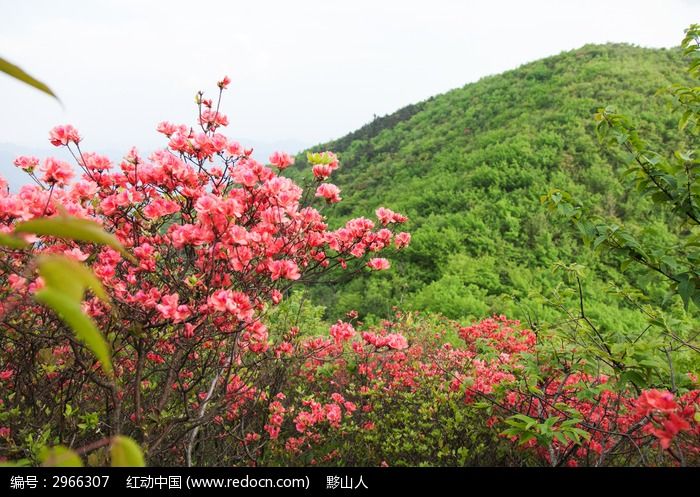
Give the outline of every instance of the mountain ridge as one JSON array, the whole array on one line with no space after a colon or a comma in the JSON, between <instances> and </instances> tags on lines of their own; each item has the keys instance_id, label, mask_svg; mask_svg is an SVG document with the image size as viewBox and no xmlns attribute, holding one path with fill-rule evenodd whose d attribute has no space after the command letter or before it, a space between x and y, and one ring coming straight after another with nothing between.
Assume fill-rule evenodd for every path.
<instances>
[{"instance_id":1,"label":"mountain ridge","mask_svg":"<svg viewBox=\"0 0 700 497\"><path fill-rule=\"evenodd\" d=\"M362 138L366 139L376 136L377 132L387 128L392 127L401 122L409 119L416 113L424 109L425 105L434 100L454 92L459 91L488 79L494 78L525 69L533 65L570 54L599 49L621 49L628 48L636 50L655 52L678 52L680 47L661 48L645 47L628 43L611 43L601 44L589 43L575 49L562 51L554 55L521 64L514 68L498 73L485 75L476 80L429 97L418 102L409 104L385 115L377 116L371 121L340 137L314 145L308 150L316 150L326 147L331 150L335 148L345 148L351 141Z\"/></svg>"}]
</instances>

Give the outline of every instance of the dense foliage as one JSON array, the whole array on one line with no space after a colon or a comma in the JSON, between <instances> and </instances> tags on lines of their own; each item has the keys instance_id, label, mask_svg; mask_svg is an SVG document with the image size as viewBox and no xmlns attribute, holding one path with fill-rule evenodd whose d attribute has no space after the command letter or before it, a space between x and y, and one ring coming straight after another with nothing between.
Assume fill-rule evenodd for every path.
<instances>
[{"instance_id":1,"label":"dense foliage","mask_svg":"<svg viewBox=\"0 0 700 497\"><path fill-rule=\"evenodd\" d=\"M409 215L413 244L397 258L393 270L380 278L357 279L331 291L318 289L315 300L329 308L330 318L340 317L350 307L366 316L389 317L392 305L441 313L455 319L473 319L500 312L535 324L559 318L531 297L535 293L550 298L562 278L551 270L557 261L587 265L590 274L585 284L589 313L609 327L620 326L635 330L641 323L637 312L619 304L619 298L607 295L610 283L624 287L634 273L624 277L617 268L599 263L592 252L582 247L577 237L549 217L538 199L552 187L575 194L594 212L625 220L634 228L652 230L661 238L672 238L663 216L656 213L646 199L628 195L619 173L624 169L620 151L599 145L593 118L596 109L614 104L622 112L634 114L654 144L666 143L672 149L678 141L677 116L666 112L667 100L653 96L661 87L688 81L679 50L652 50L623 45L590 45L478 81L377 120L345 138L323 145L338 153L344 166L333 179L338 186L350 189L341 204L328 212L331 224L376 208L379 202ZM644 282L645 291L659 298L666 289L653 281ZM297 166L305 168L305 159L299 156ZM677 300L666 306L680 308Z\"/></svg>"}]
</instances>

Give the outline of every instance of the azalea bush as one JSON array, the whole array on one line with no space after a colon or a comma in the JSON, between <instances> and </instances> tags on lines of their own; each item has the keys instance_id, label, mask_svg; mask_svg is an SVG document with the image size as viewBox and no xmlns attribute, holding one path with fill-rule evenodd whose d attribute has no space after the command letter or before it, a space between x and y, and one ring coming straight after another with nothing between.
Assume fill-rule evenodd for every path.
<instances>
[{"instance_id":1,"label":"azalea bush","mask_svg":"<svg viewBox=\"0 0 700 497\"><path fill-rule=\"evenodd\" d=\"M377 209L377 223L366 218L352 219L337 229L330 229L322 213L323 207L341 201L340 190L326 180L340 164L332 152L309 154L315 180L303 188L281 174L295 159L281 151L270 156L267 166L255 160L251 151L220 133L229 120L220 110L221 97L230 80L221 80L216 102L197 94L197 126L162 123L157 128L167 139L167 147L144 158L133 148L118 165L102 155L85 150L81 134L69 124L51 129L50 142L71 152L77 167L54 158L18 157L15 162L35 183L10 194L4 181L0 185L0 232L12 234L20 224L36 219L69 217L92 221L114 235L126 250L54 236L22 235L28 247L3 246L0 261L0 406L0 443L2 457L35 460L42 447L58 443L81 448L99 464L101 453L89 451L106 438L126 434L138 441L151 461L172 464L209 464L223 462L199 458L209 439L233 447L230 462L249 461L245 440L256 417L247 410L270 398L280 359L309 353L295 344L295 333L270 334L264 318L287 296L293 284L317 282L342 269L350 274L388 269L391 263L378 252L404 248L411 236L393 230L407 218L387 209ZM36 272L35 257L59 254L89 266L109 295L109 300L90 292L82 307L107 337L107 354L101 362L53 311L38 304L33 297L47 285L46 276Z\"/></svg>"},{"instance_id":2,"label":"azalea bush","mask_svg":"<svg viewBox=\"0 0 700 497\"><path fill-rule=\"evenodd\" d=\"M398 312L396 318L376 326L356 330L351 321L333 324L329 336L306 341L304 348L314 352L295 374L288 376L289 387L269 405L269 420L262 432L250 436L251 453L257 464L386 465L543 465L550 466L671 465L700 463L700 391L695 377L690 379L695 386L675 395L667 390L650 389L639 392L618 376L604 373L604 364L583 361L551 336L542 336L501 315L466 326L438 317Z\"/></svg>"}]
</instances>

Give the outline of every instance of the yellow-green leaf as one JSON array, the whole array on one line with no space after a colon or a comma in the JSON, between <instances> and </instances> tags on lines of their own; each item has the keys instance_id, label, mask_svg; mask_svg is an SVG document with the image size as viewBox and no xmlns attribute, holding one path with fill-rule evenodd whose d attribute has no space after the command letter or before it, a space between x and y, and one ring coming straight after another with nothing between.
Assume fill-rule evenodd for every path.
<instances>
[{"instance_id":1,"label":"yellow-green leaf","mask_svg":"<svg viewBox=\"0 0 700 497\"><path fill-rule=\"evenodd\" d=\"M72 450L62 445L58 445L50 448L48 447L43 448L40 454L40 459L42 463L42 466L53 467L82 467L83 463L79 455Z\"/></svg>"},{"instance_id":2,"label":"yellow-green leaf","mask_svg":"<svg viewBox=\"0 0 700 497\"><path fill-rule=\"evenodd\" d=\"M134 440L129 437L123 436L115 436L110 449L112 467L141 467L145 466L145 462L143 454L139 446Z\"/></svg>"},{"instance_id":3,"label":"yellow-green leaf","mask_svg":"<svg viewBox=\"0 0 700 497\"><path fill-rule=\"evenodd\" d=\"M6 233L0 233L0 246L16 249L20 249L25 247L29 244L23 240L19 238Z\"/></svg>"},{"instance_id":4,"label":"yellow-green leaf","mask_svg":"<svg viewBox=\"0 0 700 497\"><path fill-rule=\"evenodd\" d=\"M53 97L60 102L60 101L53 91L44 83L31 76L19 67L0 57L0 72L3 72L14 78L19 80Z\"/></svg>"},{"instance_id":5,"label":"yellow-green leaf","mask_svg":"<svg viewBox=\"0 0 700 497\"><path fill-rule=\"evenodd\" d=\"M82 301L86 287L91 289L95 296L108 304L110 299L101 283L89 268L82 264L68 257L59 255L43 255L38 257L38 263L39 273L46 283L46 287L53 288L77 301Z\"/></svg>"},{"instance_id":6,"label":"yellow-green leaf","mask_svg":"<svg viewBox=\"0 0 700 497\"><path fill-rule=\"evenodd\" d=\"M15 228L15 232L26 232L46 236L51 236L79 241L90 242L109 246L120 252L122 255L133 262L136 262L135 258L127 252L115 236L104 231L102 227L97 223L93 221L70 216L57 216L49 218L39 218L18 224Z\"/></svg>"},{"instance_id":7,"label":"yellow-green leaf","mask_svg":"<svg viewBox=\"0 0 700 497\"><path fill-rule=\"evenodd\" d=\"M110 347L91 318L83 313L80 301L70 297L51 287L47 287L36 293L36 299L56 312L61 319L73 330L76 336L96 357L100 362L103 369L106 373L111 375L112 369Z\"/></svg>"}]
</instances>

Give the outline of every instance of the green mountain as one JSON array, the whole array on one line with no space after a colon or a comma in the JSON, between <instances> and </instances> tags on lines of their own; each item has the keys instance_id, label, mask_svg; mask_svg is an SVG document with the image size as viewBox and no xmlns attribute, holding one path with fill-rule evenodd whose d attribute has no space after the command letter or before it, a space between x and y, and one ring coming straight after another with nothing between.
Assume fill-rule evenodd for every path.
<instances>
[{"instance_id":1,"label":"green mountain","mask_svg":"<svg viewBox=\"0 0 700 497\"><path fill-rule=\"evenodd\" d=\"M555 318L540 296L551 296L566 276L551 269L558 261L583 264L589 271L583 285L590 314L605 326L639 327L640 315L608 294L611 283L625 288L632 278L648 293L663 295L664 283L639 277L633 268L623 274L610 256L602 263L569 229L550 216L540 204L540 196L553 187L572 192L595 212L622 220L639 231L652 230L662 238L672 236L663 217L637 196L627 196L629 188L621 177L626 158L599 145L592 116L598 108L612 105L637 119L642 133L665 140L668 148L677 134L677 118L667 109L667 101L655 92L670 84L688 81L680 49L647 49L622 44L590 45L531 63L459 88L377 119L343 138L312 149L337 151L342 164L331 180L343 190L343 201L330 211L332 225L354 216L370 216L380 204L406 214L411 218L406 228L414 237L411 246L394 257L391 271L348 283L313 290L316 301L326 306L332 319L353 308L370 318L390 315L392 306L439 312L453 318L467 319L498 313L532 321ZM292 174L301 176L309 172L301 155ZM680 303L668 301L669 308Z\"/></svg>"}]
</instances>

